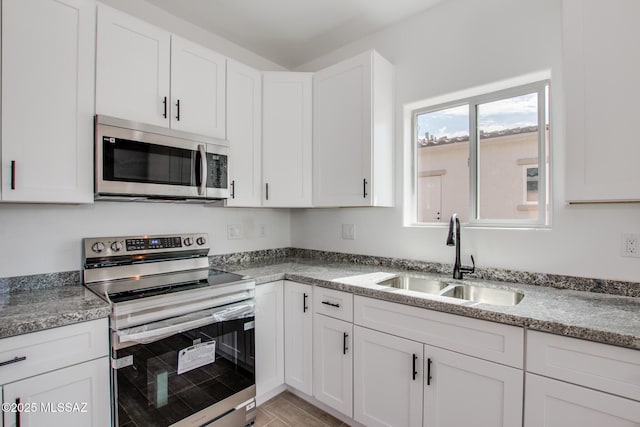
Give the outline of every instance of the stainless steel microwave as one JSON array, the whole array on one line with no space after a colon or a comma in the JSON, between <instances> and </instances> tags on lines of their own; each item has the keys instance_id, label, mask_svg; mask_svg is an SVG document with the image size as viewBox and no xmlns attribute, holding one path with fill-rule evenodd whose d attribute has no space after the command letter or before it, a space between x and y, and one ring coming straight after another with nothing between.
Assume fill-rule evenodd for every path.
<instances>
[{"instance_id":1,"label":"stainless steel microwave","mask_svg":"<svg viewBox=\"0 0 640 427\"><path fill-rule=\"evenodd\" d=\"M95 119L95 199L128 200L156 200L196 201L217 200L229 197L228 171L229 163L229 148L220 144L221 140L204 136L98 115Z\"/></svg>"}]
</instances>

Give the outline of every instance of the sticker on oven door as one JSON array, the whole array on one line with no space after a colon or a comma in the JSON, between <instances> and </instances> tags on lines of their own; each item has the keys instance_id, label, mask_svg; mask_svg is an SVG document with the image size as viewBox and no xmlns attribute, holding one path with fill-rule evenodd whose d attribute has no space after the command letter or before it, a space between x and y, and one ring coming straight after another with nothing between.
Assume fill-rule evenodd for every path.
<instances>
[{"instance_id":1,"label":"sticker on oven door","mask_svg":"<svg viewBox=\"0 0 640 427\"><path fill-rule=\"evenodd\" d=\"M178 363L177 374L182 374L205 365L215 362L215 350L216 340L205 342L180 350L178 353Z\"/></svg>"}]
</instances>

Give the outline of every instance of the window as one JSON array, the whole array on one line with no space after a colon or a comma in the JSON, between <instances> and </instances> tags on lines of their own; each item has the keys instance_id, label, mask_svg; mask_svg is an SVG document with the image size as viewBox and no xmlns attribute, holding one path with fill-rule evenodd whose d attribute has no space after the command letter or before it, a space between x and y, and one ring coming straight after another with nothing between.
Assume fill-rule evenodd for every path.
<instances>
[{"instance_id":1,"label":"window","mask_svg":"<svg viewBox=\"0 0 640 427\"><path fill-rule=\"evenodd\" d=\"M445 223L456 212L461 220L473 224L510 226L543 226L548 224L548 170L549 132L548 109L548 81L543 81L431 107L413 111L415 159L415 183L414 224Z\"/></svg>"}]
</instances>

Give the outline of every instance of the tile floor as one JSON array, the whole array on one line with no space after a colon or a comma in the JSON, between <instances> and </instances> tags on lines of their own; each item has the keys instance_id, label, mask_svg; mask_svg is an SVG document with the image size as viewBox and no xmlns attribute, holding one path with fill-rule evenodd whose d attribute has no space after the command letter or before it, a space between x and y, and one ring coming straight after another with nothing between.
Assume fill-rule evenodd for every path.
<instances>
[{"instance_id":1,"label":"tile floor","mask_svg":"<svg viewBox=\"0 0 640 427\"><path fill-rule=\"evenodd\" d=\"M255 427L281 427L285 426L296 427L344 427L348 426L339 420L301 399L288 391L283 392L258 407L257 417Z\"/></svg>"}]
</instances>

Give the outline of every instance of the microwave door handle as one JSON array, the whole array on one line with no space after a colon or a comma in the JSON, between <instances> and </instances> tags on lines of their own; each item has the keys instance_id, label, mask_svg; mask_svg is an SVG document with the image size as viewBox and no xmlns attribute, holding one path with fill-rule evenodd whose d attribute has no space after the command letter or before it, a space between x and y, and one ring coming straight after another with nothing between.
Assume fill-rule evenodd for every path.
<instances>
[{"instance_id":1,"label":"microwave door handle","mask_svg":"<svg viewBox=\"0 0 640 427\"><path fill-rule=\"evenodd\" d=\"M198 195L203 196L205 195L206 188L207 174L207 162L205 146L202 144L198 144L198 151L200 154L201 169L200 178L200 184L198 188Z\"/></svg>"}]
</instances>

